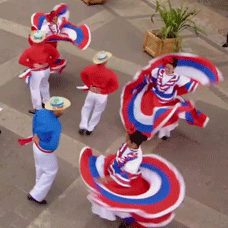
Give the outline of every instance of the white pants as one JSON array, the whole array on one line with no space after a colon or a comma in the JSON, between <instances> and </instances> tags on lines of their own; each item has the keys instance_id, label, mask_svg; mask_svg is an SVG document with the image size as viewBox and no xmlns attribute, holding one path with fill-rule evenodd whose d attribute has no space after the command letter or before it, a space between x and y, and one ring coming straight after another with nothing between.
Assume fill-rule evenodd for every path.
<instances>
[{"instance_id":1,"label":"white pants","mask_svg":"<svg viewBox=\"0 0 228 228\"><path fill-rule=\"evenodd\" d=\"M170 132L175 129L178 125L178 122L176 122L176 123L169 125L160 129L158 134L158 138L161 138L165 136L168 137L170 137Z\"/></svg>"},{"instance_id":2,"label":"white pants","mask_svg":"<svg viewBox=\"0 0 228 228\"><path fill-rule=\"evenodd\" d=\"M44 103L50 99L49 84L48 80L50 75L50 68L49 68L45 70L35 71L31 71L32 74L30 80L30 89L33 108L37 110L42 109L42 103Z\"/></svg>"},{"instance_id":3,"label":"white pants","mask_svg":"<svg viewBox=\"0 0 228 228\"><path fill-rule=\"evenodd\" d=\"M79 127L81 129L85 129L89 131L93 131L100 119L101 115L105 108L106 107L108 95L98 94L89 91L86 98L84 105L81 111L81 121ZM89 119L91 112L93 113L92 114L90 120Z\"/></svg>"},{"instance_id":4,"label":"white pants","mask_svg":"<svg viewBox=\"0 0 228 228\"><path fill-rule=\"evenodd\" d=\"M57 155L53 153L45 153L39 150L35 144L34 142L33 146L34 158L35 162L36 174L36 183L32 190L30 191L30 195L35 199L38 201L42 201L45 197L50 189L53 182L56 176L58 170L58 166Z\"/></svg>"}]
</instances>

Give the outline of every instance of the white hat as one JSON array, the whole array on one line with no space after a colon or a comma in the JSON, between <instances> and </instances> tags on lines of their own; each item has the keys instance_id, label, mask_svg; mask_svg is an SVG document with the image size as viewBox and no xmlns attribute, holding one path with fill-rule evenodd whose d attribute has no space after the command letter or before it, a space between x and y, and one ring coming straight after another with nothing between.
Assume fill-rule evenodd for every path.
<instances>
[{"instance_id":1,"label":"white hat","mask_svg":"<svg viewBox=\"0 0 228 228\"><path fill-rule=\"evenodd\" d=\"M55 110L63 110L67 108L71 105L71 102L67 99L63 97L51 97L45 104L45 109L54 111Z\"/></svg>"},{"instance_id":2,"label":"white hat","mask_svg":"<svg viewBox=\"0 0 228 228\"><path fill-rule=\"evenodd\" d=\"M112 55L112 53L104 51L101 51L99 52L94 56L93 61L95 64L100 64L106 62Z\"/></svg>"},{"instance_id":3,"label":"white hat","mask_svg":"<svg viewBox=\"0 0 228 228\"><path fill-rule=\"evenodd\" d=\"M40 43L44 41L46 37L46 33L40 30L36 30L38 31L32 31L30 35L31 40L35 43Z\"/></svg>"}]
</instances>

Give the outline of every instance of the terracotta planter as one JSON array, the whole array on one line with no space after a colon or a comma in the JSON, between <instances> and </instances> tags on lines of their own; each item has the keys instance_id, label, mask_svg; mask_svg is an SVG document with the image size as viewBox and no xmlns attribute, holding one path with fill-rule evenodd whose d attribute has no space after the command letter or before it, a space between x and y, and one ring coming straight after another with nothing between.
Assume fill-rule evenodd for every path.
<instances>
[{"instance_id":1,"label":"terracotta planter","mask_svg":"<svg viewBox=\"0 0 228 228\"><path fill-rule=\"evenodd\" d=\"M180 51L176 47L178 43L178 40L174 38L169 38L163 42L165 43L163 44L162 45L163 41L159 38L151 31L147 30L146 35L146 37L143 45L144 51L145 51L151 55L151 56L156 57L163 54L166 54Z\"/></svg>"},{"instance_id":2,"label":"terracotta planter","mask_svg":"<svg viewBox=\"0 0 228 228\"><path fill-rule=\"evenodd\" d=\"M105 4L106 0L81 0L84 1L87 5L96 4Z\"/></svg>"}]
</instances>

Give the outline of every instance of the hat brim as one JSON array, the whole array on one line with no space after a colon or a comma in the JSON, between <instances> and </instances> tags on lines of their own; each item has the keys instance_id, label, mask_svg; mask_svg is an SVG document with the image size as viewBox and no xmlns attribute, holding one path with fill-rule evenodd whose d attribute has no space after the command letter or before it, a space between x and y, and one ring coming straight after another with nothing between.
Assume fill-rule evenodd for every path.
<instances>
[{"instance_id":1,"label":"hat brim","mask_svg":"<svg viewBox=\"0 0 228 228\"><path fill-rule=\"evenodd\" d=\"M109 58L110 60L110 58L112 55L112 53L108 52L106 52L107 56L105 59L101 60L98 59L99 52L94 56L93 61L93 63L98 64L100 64L106 62Z\"/></svg>"},{"instance_id":2,"label":"hat brim","mask_svg":"<svg viewBox=\"0 0 228 228\"><path fill-rule=\"evenodd\" d=\"M42 31L41 31L43 35L42 39L35 39L35 33L38 31L32 31L30 35L30 40L31 38L32 42L36 43L40 43L44 41L46 38L46 33Z\"/></svg>"},{"instance_id":3,"label":"hat brim","mask_svg":"<svg viewBox=\"0 0 228 228\"><path fill-rule=\"evenodd\" d=\"M53 111L59 110L63 110L71 106L71 102L67 99L62 97L62 99L64 103L65 104L61 107L53 107L50 103L50 101L47 101L45 104L45 109Z\"/></svg>"}]
</instances>

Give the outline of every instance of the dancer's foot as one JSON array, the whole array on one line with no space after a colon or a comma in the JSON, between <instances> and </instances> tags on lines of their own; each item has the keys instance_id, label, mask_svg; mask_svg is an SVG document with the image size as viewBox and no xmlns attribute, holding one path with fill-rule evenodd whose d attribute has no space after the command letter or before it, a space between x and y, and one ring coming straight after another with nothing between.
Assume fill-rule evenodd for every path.
<instances>
[{"instance_id":1,"label":"dancer's foot","mask_svg":"<svg viewBox=\"0 0 228 228\"><path fill-rule=\"evenodd\" d=\"M86 134L87 136L88 134L88 136L92 134L92 131L88 131L87 129Z\"/></svg>"},{"instance_id":2,"label":"dancer's foot","mask_svg":"<svg viewBox=\"0 0 228 228\"><path fill-rule=\"evenodd\" d=\"M30 194L28 194L27 199L34 202L38 204L45 205L47 204L47 201L46 200L38 201L33 198Z\"/></svg>"},{"instance_id":3,"label":"dancer's foot","mask_svg":"<svg viewBox=\"0 0 228 228\"><path fill-rule=\"evenodd\" d=\"M32 110L27 111L32 114L35 114L36 113L36 109L32 109Z\"/></svg>"},{"instance_id":4,"label":"dancer's foot","mask_svg":"<svg viewBox=\"0 0 228 228\"><path fill-rule=\"evenodd\" d=\"M168 138L167 136L164 136L160 139L165 140L169 139Z\"/></svg>"},{"instance_id":5,"label":"dancer's foot","mask_svg":"<svg viewBox=\"0 0 228 228\"><path fill-rule=\"evenodd\" d=\"M128 228L129 226L129 224L124 221L121 221L121 225L120 223L119 228Z\"/></svg>"},{"instance_id":6,"label":"dancer's foot","mask_svg":"<svg viewBox=\"0 0 228 228\"><path fill-rule=\"evenodd\" d=\"M226 43L221 46L223 47L228 47L228 43Z\"/></svg>"},{"instance_id":7,"label":"dancer's foot","mask_svg":"<svg viewBox=\"0 0 228 228\"><path fill-rule=\"evenodd\" d=\"M85 135L84 134L86 131L86 129L79 129L78 133L81 135Z\"/></svg>"}]
</instances>

